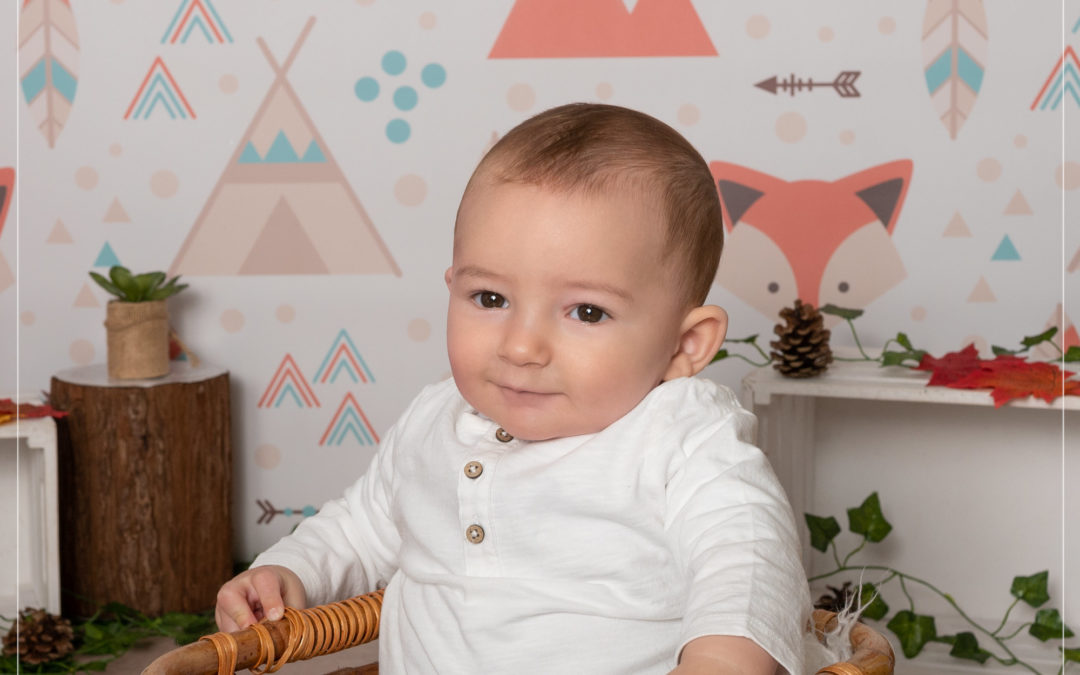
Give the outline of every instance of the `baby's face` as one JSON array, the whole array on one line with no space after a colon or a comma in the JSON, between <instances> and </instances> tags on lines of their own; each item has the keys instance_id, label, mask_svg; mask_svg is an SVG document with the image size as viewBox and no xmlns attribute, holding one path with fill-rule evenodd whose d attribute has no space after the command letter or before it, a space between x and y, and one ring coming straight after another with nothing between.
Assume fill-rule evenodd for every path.
<instances>
[{"instance_id":1,"label":"baby's face","mask_svg":"<svg viewBox=\"0 0 1080 675\"><path fill-rule=\"evenodd\" d=\"M517 438L539 440L598 432L630 411L662 379L679 344L680 324L687 310L679 294L672 256L662 260L664 237L661 216L638 194L629 192L587 197L530 185L505 183L476 186L468 195L459 214L452 267L445 274L450 293L448 316L448 351L453 374L464 399Z\"/></svg>"}]
</instances>

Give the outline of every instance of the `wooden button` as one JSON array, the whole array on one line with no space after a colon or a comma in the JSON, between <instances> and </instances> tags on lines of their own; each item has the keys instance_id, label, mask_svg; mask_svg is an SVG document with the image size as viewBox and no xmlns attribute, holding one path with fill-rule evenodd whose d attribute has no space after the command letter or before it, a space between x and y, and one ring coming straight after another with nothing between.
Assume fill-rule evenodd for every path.
<instances>
[{"instance_id":1,"label":"wooden button","mask_svg":"<svg viewBox=\"0 0 1080 675\"><path fill-rule=\"evenodd\" d=\"M476 461L469 461L464 468L464 472L467 477L471 479L477 479L483 472L483 467L481 463Z\"/></svg>"},{"instance_id":2,"label":"wooden button","mask_svg":"<svg viewBox=\"0 0 1080 675\"><path fill-rule=\"evenodd\" d=\"M475 544L481 543L485 537L485 532L481 526L474 524L468 527L466 531L466 537L469 542Z\"/></svg>"},{"instance_id":3,"label":"wooden button","mask_svg":"<svg viewBox=\"0 0 1080 675\"><path fill-rule=\"evenodd\" d=\"M498 441L505 443L513 440L513 436L512 436L503 429L499 428L495 433L495 437L496 437Z\"/></svg>"}]
</instances>

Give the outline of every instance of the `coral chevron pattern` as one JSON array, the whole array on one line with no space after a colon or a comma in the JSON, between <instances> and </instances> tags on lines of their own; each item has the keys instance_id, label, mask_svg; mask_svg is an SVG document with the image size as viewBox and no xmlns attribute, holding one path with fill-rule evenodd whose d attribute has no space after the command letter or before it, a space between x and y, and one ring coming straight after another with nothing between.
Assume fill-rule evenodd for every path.
<instances>
[{"instance_id":1,"label":"coral chevron pattern","mask_svg":"<svg viewBox=\"0 0 1080 675\"><path fill-rule=\"evenodd\" d=\"M182 0L161 40L162 44L186 43L197 27L208 43L217 44L228 42L232 43L233 39L224 23L221 19L211 0Z\"/></svg>"},{"instance_id":2,"label":"coral chevron pattern","mask_svg":"<svg viewBox=\"0 0 1080 675\"><path fill-rule=\"evenodd\" d=\"M1031 110L1056 110L1066 95L1080 106L1080 61L1073 47L1069 44L1055 65L1030 107Z\"/></svg>"},{"instance_id":3,"label":"coral chevron pattern","mask_svg":"<svg viewBox=\"0 0 1080 675\"><path fill-rule=\"evenodd\" d=\"M341 445L350 434L361 445L377 445L381 440L351 392L345 396L320 440L318 445Z\"/></svg>"},{"instance_id":4,"label":"coral chevron pattern","mask_svg":"<svg viewBox=\"0 0 1080 675\"><path fill-rule=\"evenodd\" d=\"M286 400L292 400L299 408L314 407L319 407L320 403L290 353L286 354L257 404L258 408L271 407L278 408Z\"/></svg>"},{"instance_id":5,"label":"coral chevron pattern","mask_svg":"<svg viewBox=\"0 0 1080 675\"><path fill-rule=\"evenodd\" d=\"M196 116L176 81L160 56L154 60L124 115L123 119L148 119L159 105L167 112L172 119L194 119Z\"/></svg>"},{"instance_id":6,"label":"coral chevron pattern","mask_svg":"<svg viewBox=\"0 0 1080 675\"><path fill-rule=\"evenodd\" d=\"M312 380L317 383L335 382L342 371L355 383L370 383L376 380L345 329L341 329Z\"/></svg>"},{"instance_id":7,"label":"coral chevron pattern","mask_svg":"<svg viewBox=\"0 0 1080 675\"><path fill-rule=\"evenodd\" d=\"M925 79L934 107L952 139L956 138L960 128L969 118L984 77L987 60L987 21L982 0L929 0L924 17L922 47Z\"/></svg>"},{"instance_id":8,"label":"coral chevron pattern","mask_svg":"<svg viewBox=\"0 0 1080 675\"><path fill-rule=\"evenodd\" d=\"M19 21L19 61L21 65L20 80L22 91L40 131L52 148L69 117L76 93L78 82L79 41L75 18L68 0L24 0Z\"/></svg>"}]
</instances>

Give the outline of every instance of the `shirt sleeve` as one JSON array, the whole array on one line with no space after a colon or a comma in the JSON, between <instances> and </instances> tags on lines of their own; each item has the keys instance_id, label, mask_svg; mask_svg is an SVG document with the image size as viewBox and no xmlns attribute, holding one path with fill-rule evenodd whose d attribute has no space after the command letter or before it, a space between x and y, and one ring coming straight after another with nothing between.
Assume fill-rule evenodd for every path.
<instances>
[{"instance_id":1,"label":"shirt sleeve","mask_svg":"<svg viewBox=\"0 0 1080 675\"><path fill-rule=\"evenodd\" d=\"M747 637L771 654L788 673L796 675L803 673L803 638L810 612L810 598L792 513L784 492L763 453L747 441L753 437L754 417L738 407L686 440L684 460L668 481L667 525L677 559L687 571L689 591L676 657L690 640L711 634Z\"/></svg>"},{"instance_id":2,"label":"shirt sleeve","mask_svg":"<svg viewBox=\"0 0 1080 675\"><path fill-rule=\"evenodd\" d=\"M401 429L415 406L415 401L410 408L386 435L367 470L354 484L345 490L343 497L328 502L314 515L302 521L296 529L256 558L252 566L281 565L295 572L304 585L309 606L341 600L385 586L397 568L401 539L391 515L394 463Z\"/></svg>"}]
</instances>

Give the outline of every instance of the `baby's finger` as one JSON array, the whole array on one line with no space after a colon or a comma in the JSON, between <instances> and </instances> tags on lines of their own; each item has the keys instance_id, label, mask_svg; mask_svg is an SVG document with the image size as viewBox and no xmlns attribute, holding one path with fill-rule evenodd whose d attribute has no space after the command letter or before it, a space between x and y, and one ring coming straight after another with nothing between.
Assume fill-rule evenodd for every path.
<instances>
[{"instance_id":1,"label":"baby's finger","mask_svg":"<svg viewBox=\"0 0 1080 675\"><path fill-rule=\"evenodd\" d=\"M279 576L268 569L261 573L257 572L251 577L251 582L262 606L263 614L270 620L278 620L283 617L285 604L282 595L282 581Z\"/></svg>"},{"instance_id":2,"label":"baby's finger","mask_svg":"<svg viewBox=\"0 0 1080 675\"><path fill-rule=\"evenodd\" d=\"M232 590L226 585L219 590L215 612L215 619L221 632L230 632L238 630L257 622L244 596Z\"/></svg>"}]
</instances>

